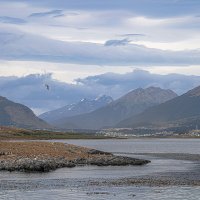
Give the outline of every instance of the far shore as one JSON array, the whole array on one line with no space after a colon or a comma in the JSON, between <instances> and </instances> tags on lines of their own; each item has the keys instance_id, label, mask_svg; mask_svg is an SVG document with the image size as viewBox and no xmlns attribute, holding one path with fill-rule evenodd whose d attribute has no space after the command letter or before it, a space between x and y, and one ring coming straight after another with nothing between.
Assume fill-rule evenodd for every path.
<instances>
[{"instance_id":1,"label":"far shore","mask_svg":"<svg viewBox=\"0 0 200 200\"><path fill-rule=\"evenodd\" d=\"M166 136L156 136L152 135L146 136L108 136L99 134L83 132L74 132L70 131L66 132L62 131L39 130L34 130L26 129L11 127L0 127L0 140L5 141L15 140L13 141L22 140L53 140L74 139L123 139L156 139L154 138L163 139L168 139L172 138L174 139L178 138L185 139L200 139L200 137L188 135L186 134Z\"/></svg>"}]
</instances>

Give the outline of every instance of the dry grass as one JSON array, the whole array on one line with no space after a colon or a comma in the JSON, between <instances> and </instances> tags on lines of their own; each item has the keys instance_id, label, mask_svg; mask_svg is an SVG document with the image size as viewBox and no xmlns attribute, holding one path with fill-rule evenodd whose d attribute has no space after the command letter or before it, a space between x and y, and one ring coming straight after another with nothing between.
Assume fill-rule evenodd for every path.
<instances>
[{"instance_id":1,"label":"dry grass","mask_svg":"<svg viewBox=\"0 0 200 200\"><path fill-rule=\"evenodd\" d=\"M29 158L42 158L46 157L57 158L62 157L71 160L83 158L87 158L88 156L88 148L81 147L73 145L60 143L44 142L6 142L2 141L4 142L0 142L0 160L16 158L20 158L20 157L24 158L28 157Z\"/></svg>"}]
</instances>

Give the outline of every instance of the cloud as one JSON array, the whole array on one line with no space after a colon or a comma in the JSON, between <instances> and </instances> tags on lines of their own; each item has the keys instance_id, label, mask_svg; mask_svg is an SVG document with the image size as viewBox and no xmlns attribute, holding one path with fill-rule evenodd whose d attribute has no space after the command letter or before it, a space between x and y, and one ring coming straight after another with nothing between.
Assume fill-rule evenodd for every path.
<instances>
[{"instance_id":1,"label":"cloud","mask_svg":"<svg viewBox=\"0 0 200 200\"><path fill-rule=\"evenodd\" d=\"M109 40L105 42L104 46L122 46L127 45L132 41L126 38L125 39L119 40Z\"/></svg>"},{"instance_id":2,"label":"cloud","mask_svg":"<svg viewBox=\"0 0 200 200\"><path fill-rule=\"evenodd\" d=\"M199 20L198 16L199 12L195 12L200 5L197 1L188 1L182 0L182 1L138 0L135 1L129 0L109 1L86 0L83 5L81 0L71 1L68 0L60 2L56 2L55 0L33 1L34 0L26 1L21 0L13 2L14 1L1 1L0 11L1 15L12 17L16 17L24 19L28 22L23 26L14 26L22 31L58 40L67 41L76 41L100 43L103 44L105 41L114 39L119 40L123 38L128 38L140 45L147 45L151 48L155 48L166 49L162 47L173 50L178 48L182 50L187 49L188 45L192 49L199 48ZM26 17L32 15L33 14L39 17ZM180 44L177 44L179 41L184 43ZM18 9L24 12L17 12Z\"/></svg>"},{"instance_id":3,"label":"cloud","mask_svg":"<svg viewBox=\"0 0 200 200\"><path fill-rule=\"evenodd\" d=\"M145 37L146 35L145 34L135 33L128 33L124 34L119 34L119 36L126 37Z\"/></svg>"},{"instance_id":4,"label":"cloud","mask_svg":"<svg viewBox=\"0 0 200 200\"><path fill-rule=\"evenodd\" d=\"M52 16L55 18L64 17L66 15L62 14L60 14Z\"/></svg>"},{"instance_id":5,"label":"cloud","mask_svg":"<svg viewBox=\"0 0 200 200\"><path fill-rule=\"evenodd\" d=\"M51 74L33 74L28 76L20 77L0 77L0 96L4 96L14 101L25 104L31 108L36 111L44 112L48 110L52 110L63 106L72 103L76 102L83 98L94 98L98 96L98 92L96 92L90 88L84 87L77 85L69 84L57 81L52 78ZM46 90L45 84L49 84L50 90Z\"/></svg>"},{"instance_id":6,"label":"cloud","mask_svg":"<svg viewBox=\"0 0 200 200\"><path fill-rule=\"evenodd\" d=\"M107 73L103 74L94 76L90 76L86 78L82 79L77 79L75 84L70 84L61 82L52 78L52 74L33 74L21 77L9 76L11 77L0 77L0 96L4 96L14 101L25 104L34 110L38 114L46 111L55 109L78 101L83 98L95 98L101 94L105 94L111 96L115 99L125 94L131 90L141 87L144 88L151 86L155 86L167 89L171 89L179 94L181 94L199 85L200 85L200 76L189 76L177 74L162 75L150 73L147 71L140 70L136 70L127 74ZM46 90L45 84L49 84L50 90Z\"/></svg>"},{"instance_id":7,"label":"cloud","mask_svg":"<svg viewBox=\"0 0 200 200\"><path fill-rule=\"evenodd\" d=\"M5 16L0 16L0 21L1 23L14 24L23 24L27 22L23 19L11 17Z\"/></svg>"},{"instance_id":8,"label":"cloud","mask_svg":"<svg viewBox=\"0 0 200 200\"><path fill-rule=\"evenodd\" d=\"M95 65L126 66L130 65L151 66L172 66L176 65L177 66L196 65L200 64L200 50L171 51L167 51L156 49L146 47L141 45L131 44L119 46L120 43L127 43L127 41L114 41L115 45L105 46L100 44L85 42L63 42L43 37L20 32L18 34L11 32L12 36L12 40L7 40L8 35L3 34L6 32L1 32L0 51L0 59L5 60L21 60L44 61L52 62L71 63L87 65ZM118 46L115 44L118 43ZM7 41L5 44L5 40Z\"/></svg>"},{"instance_id":9,"label":"cloud","mask_svg":"<svg viewBox=\"0 0 200 200\"><path fill-rule=\"evenodd\" d=\"M67 0L63 1L51 0L28 0L30 1L24 0L15 0L15 2L21 2L26 3L39 7L62 9L77 10L125 10L133 12L139 15L152 16L172 16L193 14L195 13L199 14L199 7L200 5L198 0L173 0L169 1L153 0L117 0L117 4L115 0L100 0L102 1L96 0L84 0L84 4L82 0L73 0L75 1ZM14 2L11 0L1 0L0 2Z\"/></svg>"},{"instance_id":10,"label":"cloud","mask_svg":"<svg viewBox=\"0 0 200 200\"><path fill-rule=\"evenodd\" d=\"M77 79L77 84L80 84L86 87L94 87L96 91L97 90L103 92L101 91L106 91L105 93L115 98L117 98L132 90L140 87L145 88L150 86L154 86L172 90L179 94L182 94L195 87L200 85L200 76L190 76L178 74L170 74L166 75L154 74L147 71L141 70L135 70L135 71L128 73L124 74L110 73L101 74L103 75L90 76L84 79Z\"/></svg>"},{"instance_id":11,"label":"cloud","mask_svg":"<svg viewBox=\"0 0 200 200\"><path fill-rule=\"evenodd\" d=\"M32 13L32 14L28 16L30 17L44 17L48 16L57 17L62 15L63 17L63 13L62 12L64 11L60 10L50 10L52 11L42 12Z\"/></svg>"}]
</instances>

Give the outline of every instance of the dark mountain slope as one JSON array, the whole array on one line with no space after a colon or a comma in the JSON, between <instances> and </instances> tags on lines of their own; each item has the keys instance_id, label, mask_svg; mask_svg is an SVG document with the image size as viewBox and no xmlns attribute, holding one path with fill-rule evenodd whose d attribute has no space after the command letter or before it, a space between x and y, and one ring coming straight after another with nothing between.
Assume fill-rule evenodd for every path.
<instances>
[{"instance_id":1,"label":"dark mountain slope","mask_svg":"<svg viewBox=\"0 0 200 200\"><path fill-rule=\"evenodd\" d=\"M50 128L50 125L49 125L45 122L37 117L35 115L29 108L21 104L15 103L5 98L0 96L0 126L11 126L27 128L36 129L45 129Z\"/></svg>"},{"instance_id":2,"label":"dark mountain slope","mask_svg":"<svg viewBox=\"0 0 200 200\"><path fill-rule=\"evenodd\" d=\"M178 125L179 124L186 123L188 118L188 121L195 120L200 117L200 87L198 87L192 90L191 90L183 95L180 96L161 104L146 110L142 113L136 116L133 116L125 120L120 122L117 127L128 127L155 126L170 126L170 124Z\"/></svg>"}]
</instances>

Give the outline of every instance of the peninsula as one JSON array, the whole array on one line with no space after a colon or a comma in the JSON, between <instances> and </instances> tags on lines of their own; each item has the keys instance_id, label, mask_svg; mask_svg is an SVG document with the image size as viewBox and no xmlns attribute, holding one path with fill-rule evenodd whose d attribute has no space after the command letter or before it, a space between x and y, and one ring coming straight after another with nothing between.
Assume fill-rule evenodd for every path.
<instances>
[{"instance_id":1,"label":"peninsula","mask_svg":"<svg viewBox=\"0 0 200 200\"><path fill-rule=\"evenodd\" d=\"M90 165L103 166L115 166L138 165L143 165L148 163L151 161L145 160L122 156L116 156L110 153L88 148L68 144L49 142L37 142L25 141L21 142L9 141L2 141L0 144L0 170L15 171L30 171L47 172L58 168Z\"/></svg>"}]
</instances>

